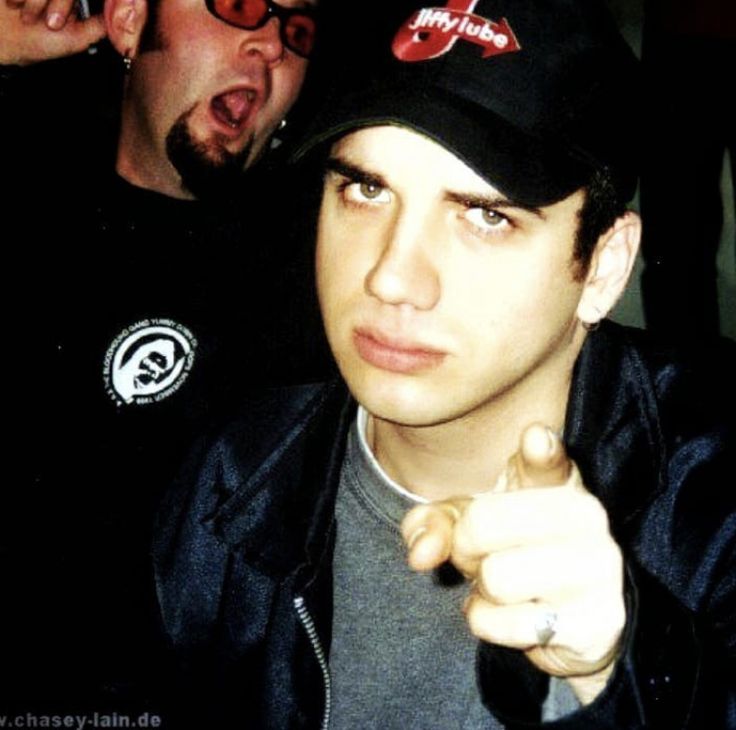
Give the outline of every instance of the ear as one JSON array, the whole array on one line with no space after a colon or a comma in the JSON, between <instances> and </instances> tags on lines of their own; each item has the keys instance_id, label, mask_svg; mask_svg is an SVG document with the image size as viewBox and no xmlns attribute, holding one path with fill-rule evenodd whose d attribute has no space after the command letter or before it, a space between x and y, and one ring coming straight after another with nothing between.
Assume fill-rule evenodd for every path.
<instances>
[{"instance_id":1,"label":"ear","mask_svg":"<svg viewBox=\"0 0 736 730\"><path fill-rule=\"evenodd\" d=\"M606 316L615 305L625 288L637 256L641 235L641 219L634 211L628 211L616 220L612 227L600 237L596 245L585 280L585 286L578 305L577 316L584 325L594 325Z\"/></svg>"},{"instance_id":2,"label":"ear","mask_svg":"<svg viewBox=\"0 0 736 730\"><path fill-rule=\"evenodd\" d=\"M147 0L105 0L104 15L108 38L117 51L123 56L134 58L137 54L140 37L147 18Z\"/></svg>"}]
</instances>

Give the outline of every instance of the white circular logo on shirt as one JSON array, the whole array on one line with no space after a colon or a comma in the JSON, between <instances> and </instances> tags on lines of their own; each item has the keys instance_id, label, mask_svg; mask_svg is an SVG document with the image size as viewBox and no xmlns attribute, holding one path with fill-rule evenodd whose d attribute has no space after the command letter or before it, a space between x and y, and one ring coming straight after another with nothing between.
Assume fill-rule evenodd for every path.
<instances>
[{"instance_id":1,"label":"white circular logo on shirt","mask_svg":"<svg viewBox=\"0 0 736 730\"><path fill-rule=\"evenodd\" d=\"M106 353L104 365L104 376L107 393L118 403L144 405L165 399L181 387L193 366L197 342L190 330L180 324L168 319L146 319L124 329L113 341Z\"/></svg>"}]
</instances>

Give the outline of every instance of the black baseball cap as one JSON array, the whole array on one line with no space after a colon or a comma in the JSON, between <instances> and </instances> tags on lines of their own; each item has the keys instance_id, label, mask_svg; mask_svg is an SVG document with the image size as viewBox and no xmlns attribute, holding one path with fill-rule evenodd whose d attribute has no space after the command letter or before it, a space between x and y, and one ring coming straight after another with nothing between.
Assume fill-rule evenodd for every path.
<instances>
[{"instance_id":1,"label":"black baseball cap","mask_svg":"<svg viewBox=\"0 0 736 730\"><path fill-rule=\"evenodd\" d=\"M355 50L345 55L335 73L323 107L317 112L295 154L296 159L357 128L386 124L403 125L437 141L510 198L537 207L560 200L587 183L595 170L607 169L622 200L628 201L635 193L637 174L638 61L601 0L451 0L435 7L427 2L395 0L385 7L374 5L369 22L364 22L363 42L355 41Z\"/></svg>"}]
</instances>

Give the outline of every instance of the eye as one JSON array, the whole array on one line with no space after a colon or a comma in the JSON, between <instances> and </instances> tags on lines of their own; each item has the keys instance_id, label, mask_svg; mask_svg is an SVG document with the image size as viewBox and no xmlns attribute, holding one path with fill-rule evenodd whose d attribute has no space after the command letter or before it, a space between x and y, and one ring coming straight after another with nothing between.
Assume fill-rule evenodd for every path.
<instances>
[{"instance_id":1,"label":"eye","mask_svg":"<svg viewBox=\"0 0 736 730\"><path fill-rule=\"evenodd\" d=\"M390 194L388 189L377 184L369 182L359 182L348 182L343 189L343 195L347 201L362 204L384 204L390 202Z\"/></svg>"},{"instance_id":2,"label":"eye","mask_svg":"<svg viewBox=\"0 0 736 730\"><path fill-rule=\"evenodd\" d=\"M477 207L467 209L465 213L465 218L476 228L483 233L492 233L501 232L512 226L509 218L495 210Z\"/></svg>"}]
</instances>

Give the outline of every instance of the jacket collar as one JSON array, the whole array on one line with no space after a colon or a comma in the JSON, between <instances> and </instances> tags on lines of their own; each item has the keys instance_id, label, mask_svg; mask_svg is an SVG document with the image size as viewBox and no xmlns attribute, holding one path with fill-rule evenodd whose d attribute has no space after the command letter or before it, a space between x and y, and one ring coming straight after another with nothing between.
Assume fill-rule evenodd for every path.
<instances>
[{"instance_id":1,"label":"jacket collar","mask_svg":"<svg viewBox=\"0 0 736 730\"><path fill-rule=\"evenodd\" d=\"M275 398L272 393L266 401L264 417L253 417L252 406L247 417L229 429L223 449L226 470L239 475L237 486L220 505L209 520L212 531L229 546L244 550L251 564L270 575L283 575L302 567L312 574L311 567L319 564L331 544L335 501L348 431L355 416L356 407L342 381L337 380L330 383L281 391ZM256 433L252 432L254 422L260 430Z\"/></svg>"}]
</instances>

